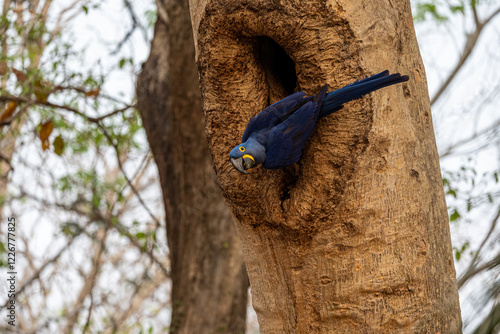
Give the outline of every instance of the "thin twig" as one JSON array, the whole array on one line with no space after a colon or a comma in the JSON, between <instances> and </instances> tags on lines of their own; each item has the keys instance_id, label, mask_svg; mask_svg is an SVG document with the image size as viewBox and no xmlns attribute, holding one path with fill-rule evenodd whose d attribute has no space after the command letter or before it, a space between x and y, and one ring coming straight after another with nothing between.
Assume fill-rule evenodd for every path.
<instances>
[{"instance_id":1,"label":"thin twig","mask_svg":"<svg viewBox=\"0 0 500 334\"><path fill-rule=\"evenodd\" d=\"M477 266L478 259L479 261L480 254L483 248L491 236L497 225L498 221L500 218L500 208L496 215L493 219L490 225L490 228L486 236L483 240L480 246L476 252L474 257L471 261L468 268L462 276L458 280L457 284L459 289L472 277L484 270L492 268L492 264L498 265L498 259L500 259L500 254L493 260L488 262L480 267Z\"/></svg>"},{"instance_id":2,"label":"thin twig","mask_svg":"<svg viewBox=\"0 0 500 334\"><path fill-rule=\"evenodd\" d=\"M64 333L71 333L76 323L86 297L90 294L92 294L95 284L99 275L103 259L102 259L105 248L105 241L108 235L108 226L100 228L96 233L98 236L96 241L97 245L92 263L93 265L89 273L85 275L85 282L79 293L77 298L72 308L68 313L67 317L67 322L65 328Z\"/></svg>"},{"instance_id":3,"label":"thin twig","mask_svg":"<svg viewBox=\"0 0 500 334\"><path fill-rule=\"evenodd\" d=\"M141 25L137 19L136 15L133 9L132 5L129 0L124 0L124 3L125 7L129 13L130 17L132 21L132 26L121 41L118 44L115 49L109 54L111 55L115 55L120 51L123 46L130 38L136 29L139 28L143 31L145 30ZM147 36L145 39L147 40Z\"/></svg>"},{"instance_id":4,"label":"thin twig","mask_svg":"<svg viewBox=\"0 0 500 334\"><path fill-rule=\"evenodd\" d=\"M64 247L60 249L58 253L48 260L21 286L16 291L16 295L21 295L28 286L32 284L35 280L39 278L41 274L49 264L51 264L57 261L64 251L69 248L69 247L73 242L75 238L71 238ZM3 304L2 308L4 308L8 306L9 300L8 298L4 304Z\"/></svg>"},{"instance_id":5,"label":"thin twig","mask_svg":"<svg viewBox=\"0 0 500 334\"><path fill-rule=\"evenodd\" d=\"M12 166L9 158L8 158L0 152L0 160L5 162L9 167L9 171L6 172L13 171L14 171L14 167ZM2 174L6 175L7 174L4 170L2 173Z\"/></svg>"},{"instance_id":6,"label":"thin twig","mask_svg":"<svg viewBox=\"0 0 500 334\"><path fill-rule=\"evenodd\" d=\"M97 117L92 117L87 115L83 113L77 109L66 105L57 104L46 101L37 101L26 97L9 95L0 95L0 102L10 101L14 101L20 103L25 103L30 106L33 105L41 105L58 109L60 109L72 112L93 123L98 123L106 118L135 107L135 105L128 105L122 108L113 111L105 115ZM5 125L9 125L14 117L14 116L2 122L0 122L0 126Z\"/></svg>"},{"instance_id":7,"label":"thin twig","mask_svg":"<svg viewBox=\"0 0 500 334\"><path fill-rule=\"evenodd\" d=\"M121 234L127 237L131 243L133 245L138 248L138 250L145 254L149 256L154 263L158 265L160 269L165 275L165 277L170 277L170 272L156 256L151 252L147 251L140 245L135 237L124 227L118 223L113 223L112 218L103 216L99 211L93 211L91 219L101 221L113 227ZM46 200L33 195L24 191L22 191L20 196L17 197L21 198L26 197L32 199L46 207L50 206L54 206L62 209L69 212L73 212L82 216L89 217L89 212L85 212L78 208L77 205L67 206L63 204L59 203L51 203ZM83 229L81 233L86 233Z\"/></svg>"},{"instance_id":8,"label":"thin twig","mask_svg":"<svg viewBox=\"0 0 500 334\"><path fill-rule=\"evenodd\" d=\"M150 154L150 148L146 153L135 173L132 177L131 180L132 182L143 175L152 158ZM118 202L118 198L122 195L124 190L125 190L126 186L123 186L118 193L118 197L115 202L111 205L110 210L110 212L113 212L115 206ZM133 197L134 193L129 193L131 197L132 195ZM118 215L121 215L121 212L118 212Z\"/></svg>"},{"instance_id":9,"label":"thin twig","mask_svg":"<svg viewBox=\"0 0 500 334\"><path fill-rule=\"evenodd\" d=\"M446 148L444 152L440 155L440 159L444 158L453 154L455 150L459 147L467 144L483 135L500 127L500 119L494 123L488 127L487 127L479 132L472 135L467 138L462 139L451 145Z\"/></svg>"},{"instance_id":10,"label":"thin twig","mask_svg":"<svg viewBox=\"0 0 500 334\"><path fill-rule=\"evenodd\" d=\"M90 300L90 304L88 308L88 312L86 322L83 328L83 334L85 334L88 330L90 328L90 324L91 320L92 310L94 306L94 300L93 295L91 292L89 296Z\"/></svg>"},{"instance_id":11,"label":"thin twig","mask_svg":"<svg viewBox=\"0 0 500 334\"><path fill-rule=\"evenodd\" d=\"M454 79L469 57L473 50L476 45L480 35L484 28L496 15L500 13L500 8L496 9L489 17L482 22L480 22L478 18L476 21L476 29L472 33L467 35L466 42L461 53L461 55L457 63L446 79L441 85L436 94L432 97L431 102L432 106L443 94ZM475 11L473 6L474 15L478 15Z\"/></svg>"},{"instance_id":12,"label":"thin twig","mask_svg":"<svg viewBox=\"0 0 500 334\"><path fill-rule=\"evenodd\" d=\"M101 123L97 123L98 127L102 130L109 143L114 149L116 154L117 160L118 165L127 183L131 189L135 194L141 204L148 213L153 220L158 224L160 224L157 218L153 214L152 212L146 204L126 173L123 167L122 163L120 159L120 153L118 148L116 144L105 128Z\"/></svg>"}]
</instances>

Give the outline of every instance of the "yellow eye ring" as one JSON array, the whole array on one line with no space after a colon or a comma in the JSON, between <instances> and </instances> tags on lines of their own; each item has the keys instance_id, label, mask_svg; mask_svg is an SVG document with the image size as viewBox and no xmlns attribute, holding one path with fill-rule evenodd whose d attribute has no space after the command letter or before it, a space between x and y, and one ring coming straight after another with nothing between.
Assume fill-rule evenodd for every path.
<instances>
[{"instance_id":1,"label":"yellow eye ring","mask_svg":"<svg viewBox=\"0 0 500 334\"><path fill-rule=\"evenodd\" d=\"M239 150L242 152L245 152L245 148L242 146L240 148L239 146Z\"/></svg>"}]
</instances>

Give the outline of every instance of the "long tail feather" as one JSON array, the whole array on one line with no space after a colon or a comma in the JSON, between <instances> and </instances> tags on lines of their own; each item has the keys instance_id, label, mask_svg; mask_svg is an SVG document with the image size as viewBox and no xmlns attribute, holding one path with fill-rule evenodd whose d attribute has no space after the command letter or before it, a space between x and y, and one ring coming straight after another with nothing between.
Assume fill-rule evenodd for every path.
<instances>
[{"instance_id":1,"label":"long tail feather","mask_svg":"<svg viewBox=\"0 0 500 334\"><path fill-rule=\"evenodd\" d=\"M388 70L382 72L361 80L329 93L324 98L319 116L321 118L329 115L341 109L344 103L357 99L373 91L395 84L408 81L408 76L395 73L390 75Z\"/></svg>"}]
</instances>

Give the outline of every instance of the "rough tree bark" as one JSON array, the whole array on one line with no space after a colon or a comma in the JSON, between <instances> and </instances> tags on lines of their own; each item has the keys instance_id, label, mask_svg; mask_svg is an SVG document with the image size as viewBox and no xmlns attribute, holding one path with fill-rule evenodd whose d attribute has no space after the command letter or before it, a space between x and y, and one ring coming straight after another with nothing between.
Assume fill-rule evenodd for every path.
<instances>
[{"instance_id":1,"label":"rough tree bark","mask_svg":"<svg viewBox=\"0 0 500 334\"><path fill-rule=\"evenodd\" d=\"M167 234L171 260L172 296L172 314L171 333L245 333L248 280L242 257L240 244L235 231L231 214L224 202L217 184L204 131L198 76L194 60L194 45L187 1L158 0L158 18L149 58L144 65L137 84L138 103L148 139L158 167L165 205Z\"/></svg>"},{"instance_id":2,"label":"rough tree bark","mask_svg":"<svg viewBox=\"0 0 500 334\"><path fill-rule=\"evenodd\" d=\"M409 0L332 0L326 1L190 0L207 133L220 187L236 219L252 289L253 303L263 333L461 333L461 322L446 205L442 185L425 74L414 31ZM324 83L336 88L386 69L410 75L410 82L384 89L349 104L342 110L320 122L310 138L299 163L283 170L274 171L258 169L249 175L239 174L228 161L229 150L239 143L248 119L266 106L297 89L314 95Z\"/></svg>"}]
</instances>

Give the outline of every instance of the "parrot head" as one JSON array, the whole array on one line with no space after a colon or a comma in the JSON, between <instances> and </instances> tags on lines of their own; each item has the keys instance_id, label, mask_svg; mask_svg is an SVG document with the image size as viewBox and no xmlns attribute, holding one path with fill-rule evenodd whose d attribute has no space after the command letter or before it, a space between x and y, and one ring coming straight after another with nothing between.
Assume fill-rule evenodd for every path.
<instances>
[{"instance_id":1,"label":"parrot head","mask_svg":"<svg viewBox=\"0 0 500 334\"><path fill-rule=\"evenodd\" d=\"M261 163L265 161L265 148L257 142L252 142L250 140L237 146L232 149L229 155L229 159L235 168L237 170L242 173L247 174L246 170L254 167Z\"/></svg>"}]
</instances>

